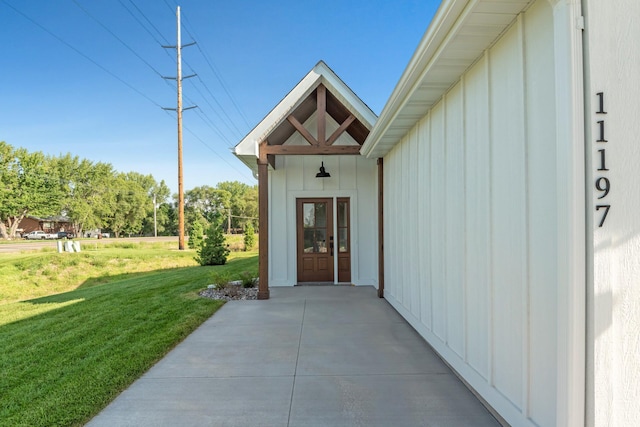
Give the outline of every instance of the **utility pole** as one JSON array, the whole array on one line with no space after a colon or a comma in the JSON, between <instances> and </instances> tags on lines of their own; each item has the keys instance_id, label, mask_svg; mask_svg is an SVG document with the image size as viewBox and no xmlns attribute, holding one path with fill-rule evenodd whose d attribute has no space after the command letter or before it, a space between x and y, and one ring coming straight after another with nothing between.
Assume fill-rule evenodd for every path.
<instances>
[{"instance_id":1,"label":"utility pole","mask_svg":"<svg viewBox=\"0 0 640 427\"><path fill-rule=\"evenodd\" d=\"M182 114L183 110L187 110L192 108L196 108L196 106L189 107L184 109L182 107L182 80L181 51L182 47L193 45L195 42L183 45L181 43L181 30L180 9L179 5L176 10L177 26L177 42L176 46L161 46L164 48L175 48L177 53L177 76L175 79L177 83L177 108L163 108L166 110L175 110L177 114L178 155L178 214L179 244L179 250L184 250L184 199L182 153ZM184 78L194 77L195 75L185 76ZM174 79L171 77L163 77L167 79Z\"/></svg>"},{"instance_id":2,"label":"utility pole","mask_svg":"<svg viewBox=\"0 0 640 427\"><path fill-rule=\"evenodd\" d=\"M229 208L228 211L228 221L227 234L231 235L231 208Z\"/></svg>"}]
</instances>

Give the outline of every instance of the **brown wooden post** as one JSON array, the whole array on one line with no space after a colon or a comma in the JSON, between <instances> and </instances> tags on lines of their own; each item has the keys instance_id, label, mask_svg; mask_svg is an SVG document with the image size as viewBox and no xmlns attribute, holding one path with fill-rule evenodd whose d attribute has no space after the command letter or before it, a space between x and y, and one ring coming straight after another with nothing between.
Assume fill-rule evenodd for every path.
<instances>
[{"instance_id":1,"label":"brown wooden post","mask_svg":"<svg viewBox=\"0 0 640 427\"><path fill-rule=\"evenodd\" d=\"M269 286L268 279L269 275L268 266L269 262L268 251L269 244L268 233L268 163L266 158L266 154L261 146L260 153L260 157L258 160L258 173L259 219L259 288L257 298L260 300L265 299L269 299Z\"/></svg>"},{"instance_id":2,"label":"brown wooden post","mask_svg":"<svg viewBox=\"0 0 640 427\"><path fill-rule=\"evenodd\" d=\"M325 86L321 84L317 89L317 138L318 144L323 146L326 145L326 90Z\"/></svg>"},{"instance_id":3,"label":"brown wooden post","mask_svg":"<svg viewBox=\"0 0 640 427\"><path fill-rule=\"evenodd\" d=\"M378 172L378 264L378 295L380 298L384 298L384 221L383 223L384 217L383 203L384 199L383 184L383 158L377 158Z\"/></svg>"}]
</instances>

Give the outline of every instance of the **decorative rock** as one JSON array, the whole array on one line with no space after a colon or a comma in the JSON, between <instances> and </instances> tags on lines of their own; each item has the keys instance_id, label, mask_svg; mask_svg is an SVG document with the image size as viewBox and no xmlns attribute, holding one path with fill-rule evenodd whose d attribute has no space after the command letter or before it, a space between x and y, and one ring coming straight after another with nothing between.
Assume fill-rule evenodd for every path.
<instances>
[{"instance_id":1,"label":"decorative rock","mask_svg":"<svg viewBox=\"0 0 640 427\"><path fill-rule=\"evenodd\" d=\"M234 300L257 300L258 289L257 287L249 288L245 288L240 285L232 284L228 284L224 289L215 289L215 285L210 285L204 290L199 293L200 296L213 299L229 301Z\"/></svg>"}]
</instances>

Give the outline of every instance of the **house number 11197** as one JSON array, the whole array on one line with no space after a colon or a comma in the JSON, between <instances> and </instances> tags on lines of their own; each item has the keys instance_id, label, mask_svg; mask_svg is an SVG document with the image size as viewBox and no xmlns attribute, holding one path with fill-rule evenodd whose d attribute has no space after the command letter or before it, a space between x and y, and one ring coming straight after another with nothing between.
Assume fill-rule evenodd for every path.
<instances>
[{"instance_id":1,"label":"house number 11197","mask_svg":"<svg viewBox=\"0 0 640 427\"><path fill-rule=\"evenodd\" d=\"M597 165L597 172L599 172L601 176L597 176L595 182L595 187L598 192L598 203L605 202L605 198L608 196L611 189L611 183L608 177L604 176L603 175L610 170L606 166L606 146L598 145L598 150L599 156L594 160ZM596 204L595 211L600 213L599 227L603 227L611 206L610 204ZM603 119L597 121L598 127L598 138L596 141L597 144L603 144L608 142L605 137L605 120ZM604 92L600 92L596 94L598 98L598 109L595 114L603 115L607 114L604 108Z\"/></svg>"}]
</instances>

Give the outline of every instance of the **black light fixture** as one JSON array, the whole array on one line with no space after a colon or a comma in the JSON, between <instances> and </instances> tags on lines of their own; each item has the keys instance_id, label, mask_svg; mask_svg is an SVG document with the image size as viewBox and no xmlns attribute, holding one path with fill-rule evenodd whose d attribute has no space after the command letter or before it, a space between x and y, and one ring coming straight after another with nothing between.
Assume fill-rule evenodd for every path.
<instances>
[{"instance_id":1,"label":"black light fixture","mask_svg":"<svg viewBox=\"0 0 640 427\"><path fill-rule=\"evenodd\" d=\"M325 168L324 167L324 163L322 162L319 173L316 174L316 178L322 178L331 177L330 173L326 172Z\"/></svg>"}]
</instances>

